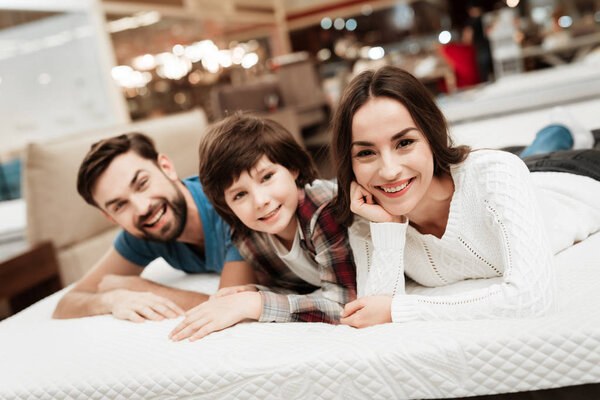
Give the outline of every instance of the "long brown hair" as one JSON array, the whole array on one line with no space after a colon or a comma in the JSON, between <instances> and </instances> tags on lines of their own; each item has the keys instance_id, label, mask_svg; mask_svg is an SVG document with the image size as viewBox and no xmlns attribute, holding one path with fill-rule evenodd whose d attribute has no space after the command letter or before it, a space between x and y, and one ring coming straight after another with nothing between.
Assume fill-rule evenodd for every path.
<instances>
[{"instance_id":1,"label":"long brown hair","mask_svg":"<svg viewBox=\"0 0 600 400\"><path fill-rule=\"evenodd\" d=\"M434 165L434 175L439 176L450 173L450 166L464 161L470 151L469 146L455 146L450 138L446 121L441 111L437 106L432 96L422 83L409 73L399 67L386 66L376 71L365 71L354 78L344 92L333 120L333 135L331 147L332 157L335 165L338 184L338 195L334 201L334 205L339 222L349 227L353 220L353 215L350 209L350 183L356 179L352 167L351 154L352 132L352 122L355 114L369 99L377 97L385 97L398 101L407 109L418 128L426 138L432 150Z\"/></svg>"}]
</instances>

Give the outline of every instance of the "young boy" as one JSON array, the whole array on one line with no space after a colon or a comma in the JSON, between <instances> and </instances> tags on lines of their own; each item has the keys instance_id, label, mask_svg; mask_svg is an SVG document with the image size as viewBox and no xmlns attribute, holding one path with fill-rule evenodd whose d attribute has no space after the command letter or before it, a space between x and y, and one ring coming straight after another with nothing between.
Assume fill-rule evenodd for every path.
<instances>
[{"instance_id":1,"label":"young boy","mask_svg":"<svg viewBox=\"0 0 600 400\"><path fill-rule=\"evenodd\" d=\"M335 186L330 182L315 180L317 173L311 158L284 128L275 122L241 114L235 114L215 126L207 133L200 146L200 177L205 192L219 214L232 228L233 242L247 261L252 265L259 284L223 289L206 302L187 312L185 320L174 329L170 336L172 340L197 339L245 320L257 320L261 322L291 322L296 321L338 323L344 304L356 298L355 267L345 228L336 223L330 203L335 194Z\"/></svg>"}]
</instances>

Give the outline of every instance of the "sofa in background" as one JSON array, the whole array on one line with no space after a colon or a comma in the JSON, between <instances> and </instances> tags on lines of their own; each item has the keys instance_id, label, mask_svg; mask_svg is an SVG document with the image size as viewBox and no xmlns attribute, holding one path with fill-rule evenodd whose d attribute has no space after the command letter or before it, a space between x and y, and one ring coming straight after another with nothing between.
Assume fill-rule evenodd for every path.
<instances>
[{"instance_id":1,"label":"sofa in background","mask_svg":"<svg viewBox=\"0 0 600 400\"><path fill-rule=\"evenodd\" d=\"M79 165L92 144L100 139L128 132L138 131L146 134L153 138L159 151L169 157L174 163L181 178L198 173L197 149L200 139L208 124L205 114L201 109L157 119L147 120L66 137L50 142L29 144L25 152L23 187L25 194L27 209L27 222L26 237L31 246L48 241L52 242L56 250L62 284L67 285L76 281L90 268L109 247L118 231L117 227L108 221L98 210L84 202L76 191L76 178Z\"/></svg>"}]
</instances>

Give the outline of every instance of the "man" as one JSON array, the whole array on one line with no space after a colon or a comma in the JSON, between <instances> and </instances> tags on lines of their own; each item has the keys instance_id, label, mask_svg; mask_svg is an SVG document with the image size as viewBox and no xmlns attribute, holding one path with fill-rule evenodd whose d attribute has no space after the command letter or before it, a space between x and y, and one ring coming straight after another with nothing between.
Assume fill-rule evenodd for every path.
<instances>
[{"instance_id":1,"label":"man","mask_svg":"<svg viewBox=\"0 0 600 400\"><path fill-rule=\"evenodd\" d=\"M254 281L253 271L230 241L229 228L216 213L203 192L197 176L179 181L173 163L164 155L158 154L151 139L139 133L131 133L100 141L93 145L80 166L77 183L78 192L90 204L96 207L111 221L123 228L108 251L84 277L60 300L53 314L53 318L73 318L110 313L118 318L139 322L176 317L209 298L206 294L181 290L157 284L140 277L144 266L161 256L173 267L190 273L205 272L221 272L221 287L246 284Z\"/></svg>"}]
</instances>

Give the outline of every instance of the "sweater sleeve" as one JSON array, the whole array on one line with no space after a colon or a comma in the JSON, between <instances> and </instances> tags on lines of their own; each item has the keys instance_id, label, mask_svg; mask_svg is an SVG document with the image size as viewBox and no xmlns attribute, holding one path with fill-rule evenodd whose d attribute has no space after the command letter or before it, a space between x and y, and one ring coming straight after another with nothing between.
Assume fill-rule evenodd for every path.
<instances>
[{"instance_id":1,"label":"sweater sleeve","mask_svg":"<svg viewBox=\"0 0 600 400\"><path fill-rule=\"evenodd\" d=\"M336 223L331 207L327 206L320 212L310 238L305 239L311 241L315 252L314 258L318 266L321 283L319 289L309 294L281 294L266 290L260 290L263 304L262 312L259 321L264 322L291 322L295 321L314 322L339 323L341 312L346 303L356 299L356 273L351 250L346 229Z\"/></svg>"},{"instance_id":2,"label":"sweater sleeve","mask_svg":"<svg viewBox=\"0 0 600 400\"><path fill-rule=\"evenodd\" d=\"M483 288L448 296L397 295L393 298L391 312L393 322L403 322L415 320L451 320L508 317L529 317L542 315L552 307L555 288L553 257L528 170L520 159L508 154L497 156L491 161L485 161L484 165L474 165L477 169L476 187L470 187L476 194L475 204L486 209L481 213L491 220L497 236L487 239L493 241L492 246L499 246L502 250L504 267L503 280L499 283Z\"/></svg>"}]
</instances>

